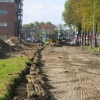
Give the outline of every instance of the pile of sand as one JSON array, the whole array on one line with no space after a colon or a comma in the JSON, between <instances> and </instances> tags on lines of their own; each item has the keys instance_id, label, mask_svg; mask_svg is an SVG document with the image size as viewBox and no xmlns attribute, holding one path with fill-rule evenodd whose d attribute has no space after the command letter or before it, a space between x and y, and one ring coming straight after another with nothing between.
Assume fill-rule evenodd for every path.
<instances>
[{"instance_id":1,"label":"pile of sand","mask_svg":"<svg viewBox=\"0 0 100 100\"><path fill-rule=\"evenodd\" d=\"M7 52L11 51L10 50L10 45L5 42L1 39L0 40L0 58L5 57Z\"/></svg>"},{"instance_id":2,"label":"pile of sand","mask_svg":"<svg viewBox=\"0 0 100 100\"><path fill-rule=\"evenodd\" d=\"M4 42L1 38L0 41L0 58L5 57L8 52L9 54L10 50L11 52L15 51L15 48L19 48L21 44L20 40L16 37L13 37L9 39L5 41Z\"/></svg>"}]
</instances>

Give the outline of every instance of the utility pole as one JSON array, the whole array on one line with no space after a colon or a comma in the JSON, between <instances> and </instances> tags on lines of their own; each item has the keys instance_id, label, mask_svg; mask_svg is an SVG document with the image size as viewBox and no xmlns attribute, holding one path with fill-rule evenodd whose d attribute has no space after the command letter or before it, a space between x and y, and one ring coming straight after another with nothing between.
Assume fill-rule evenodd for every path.
<instances>
[{"instance_id":1,"label":"utility pole","mask_svg":"<svg viewBox=\"0 0 100 100\"><path fill-rule=\"evenodd\" d=\"M96 39L95 30L95 0L94 3L94 9L93 22L93 28L92 41L92 50L95 46L95 37Z\"/></svg>"},{"instance_id":2,"label":"utility pole","mask_svg":"<svg viewBox=\"0 0 100 100\"><path fill-rule=\"evenodd\" d=\"M48 39L49 37L49 29L48 31Z\"/></svg>"},{"instance_id":3,"label":"utility pole","mask_svg":"<svg viewBox=\"0 0 100 100\"><path fill-rule=\"evenodd\" d=\"M69 38L69 28L68 30L68 40Z\"/></svg>"},{"instance_id":4,"label":"utility pole","mask_svg":"<svg viewBox=\"0 0 100 100\"><path fill-rule=\"evenodd\" d=\"M58 38L59 40L60 31L58 27Z\"/></svg>"}]
</instances>

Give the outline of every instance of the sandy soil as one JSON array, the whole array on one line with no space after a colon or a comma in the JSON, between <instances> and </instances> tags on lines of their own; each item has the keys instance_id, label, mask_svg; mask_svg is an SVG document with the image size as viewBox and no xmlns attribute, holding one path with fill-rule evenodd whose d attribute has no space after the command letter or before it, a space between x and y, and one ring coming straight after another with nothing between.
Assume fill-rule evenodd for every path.
<instances>
[{"instance_id":1,"label":"sandy soil","mask_svg":"<svg viewBox=\"0 0 100 100\"><path fill-rule=\"evenodd\" d=\"M47 47L42 51L41 56L42 54L42 59L40 59L44 62L43 71L48 77L49 81L48 81L52 88L49 88L49 92L51 96L52 94L51 100L100 100L100 57L95 55L91 53L89 53L85 51L79 47L63 46L65 47Z\"/></svg>"}]
</instances>

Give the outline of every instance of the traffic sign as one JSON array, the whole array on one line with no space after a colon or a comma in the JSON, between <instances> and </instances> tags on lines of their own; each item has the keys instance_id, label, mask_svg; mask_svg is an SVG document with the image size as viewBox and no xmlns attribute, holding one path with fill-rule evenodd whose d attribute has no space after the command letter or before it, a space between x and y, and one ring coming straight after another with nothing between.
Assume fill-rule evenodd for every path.
<instances>
[{"instance_id":1,"label":"traffic sign","mask_svg":"<svg viewBox=\"0 0 100 100\"><path fill-rule=\"evenodd\" d=\"M81 41L81 37L79 35L78 40L79 41Z\"/></svg>"},{"instance_id":2,"label":"traffic sign","mask_svg":"<svg viewBox=\"0 0 100 100\"><path fill-rule=\"evenodd\" d=\"M96 37L96 35L94 34L92 34L92 39L95 39Z\"/></svg>"}]
</instances>

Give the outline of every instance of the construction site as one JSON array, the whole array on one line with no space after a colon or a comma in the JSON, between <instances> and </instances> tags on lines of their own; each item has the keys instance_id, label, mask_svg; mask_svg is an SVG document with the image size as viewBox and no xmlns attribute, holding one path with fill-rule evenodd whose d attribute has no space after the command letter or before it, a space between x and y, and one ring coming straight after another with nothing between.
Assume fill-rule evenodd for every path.
<instances>
[{"instance_id":1,"label":"construction site","mask_svg":"<svg viewBox=\"0 0 100 100\"><path fill-rule=\"evenodd\" d=\"M0 59L6 59L10 57L21 56L25 56L26 54L31 62L25 62L27 66L27 72L24 76L22 80L20 82L16 87L9 90L11 94L12 98L12 100L100 100L100 73L100 53L90 52L84 47L74 46L63 46L59 45L53 46L48 45L38 46L35 44L30 46L24 44L16 38L12 38L12 39L6 42L1 41L0 47L1 45L0 54ZM13 44L13 46L12 46L8 44Z\"/></svg>"}]
</instances>

